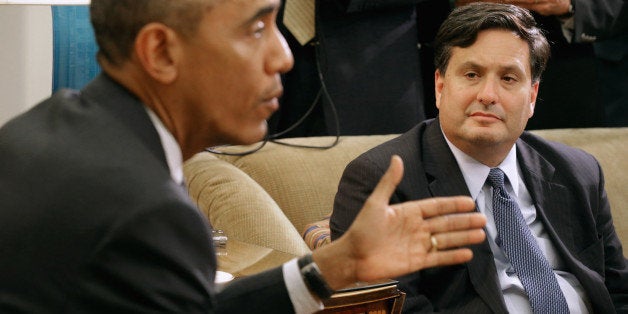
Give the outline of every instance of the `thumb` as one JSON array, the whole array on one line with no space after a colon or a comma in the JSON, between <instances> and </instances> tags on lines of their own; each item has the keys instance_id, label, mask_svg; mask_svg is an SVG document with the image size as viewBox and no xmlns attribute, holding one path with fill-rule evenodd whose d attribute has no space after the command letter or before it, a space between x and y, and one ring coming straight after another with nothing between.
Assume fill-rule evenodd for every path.
<instances>
[{"instance_id":1,"label":"thumb","mask_svg":"<svg viewBox=\"0 0 628 314\"><path fill-rule=\"evenodd\" d=\"M397 155L392 155L389 167L385 173L381 178L374 190L369 198L376 203L383 203L388 204L393 193L400 182L403 176L403 162L401 158Z\"/></svg>"}]
</instances>

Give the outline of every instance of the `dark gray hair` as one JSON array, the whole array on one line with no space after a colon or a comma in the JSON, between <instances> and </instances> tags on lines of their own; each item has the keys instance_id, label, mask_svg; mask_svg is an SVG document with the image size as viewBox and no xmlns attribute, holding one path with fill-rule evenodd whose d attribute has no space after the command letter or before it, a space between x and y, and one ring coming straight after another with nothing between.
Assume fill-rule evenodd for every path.
<instances>
[{"instance_id":1,"label":"dark gray hair","mask_svg":"<svg viewBox=\"0 0 628 314\"><path fill-rule=\"evenodd\" d=\"M490 29L502 29L511 31L528 43L532 78L533 83L539 81L549 58L550 52L549 44L542 31L537 26L536 22L529 11L514 5L504 4L479 2L459 7L453 10L441 26L437 34L435 42L435 66L443 75L448 65L453 47L465 48L473 45L479 32Z\"/></svg>"}]
</instances>

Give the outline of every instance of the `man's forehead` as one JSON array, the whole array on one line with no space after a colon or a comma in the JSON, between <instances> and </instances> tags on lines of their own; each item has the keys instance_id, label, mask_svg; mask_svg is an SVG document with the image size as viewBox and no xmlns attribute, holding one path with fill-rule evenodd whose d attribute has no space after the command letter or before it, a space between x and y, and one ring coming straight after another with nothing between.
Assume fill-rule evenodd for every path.
<instances>
[{"instance_id":1,"label":"man's forehead","mask_svg":"<svg viewBox=\"0 0 628 314\"><path fill-rule=\"evenodd\" d=\"M258 4L281 4L282 0L207 0L217 3L228 3L245 5Z\"/></svg>"},{"instance_id":2,"label":"man's forehead","mask_svg":"<svg viewBox=\"0 0 628 314\"><path fill-rule=\"evenodd\" d=\"M278 9L283 1L279 0L205 0L213 3L211 7L230 7L235 9L242 10L240 13L245 14L244 9L251 9L255 10L257 8L274 8Z\"/></svg>"},{"instance_id":3,"label":"man's forehead","mask_svg":"<svg viewBox=\"0 0 628 314\"><path fill-rule=\"evenodd\" d=\"M451 52L451 58L459 63L475 64L490 63L499 63L506 67L515 66L519 64L525 67L530 67L530 52L528 43L514 33L509 31L498 30L488 32L486 31L480 32L475 42L471 45L467 47L463 47L453 46Z\"/></svg>"}]
</instances>

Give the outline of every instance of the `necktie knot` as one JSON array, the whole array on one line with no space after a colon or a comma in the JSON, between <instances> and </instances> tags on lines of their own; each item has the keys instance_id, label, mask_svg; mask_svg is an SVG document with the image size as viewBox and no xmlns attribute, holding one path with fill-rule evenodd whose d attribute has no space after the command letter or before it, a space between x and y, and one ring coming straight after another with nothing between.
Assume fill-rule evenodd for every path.
<instances>
[{"instance_id":1,"label":"necktie knot","mask_svg":"<svg viewBox=\"0 0 628 314\"><path fill-rule=\"evenodd\" d=\"M500 188L504 188L504 183L505 177L504 179L505 174L504 173L501 169L497 168L491 168L489 174L487 178L487 182L495 189Z\"/></svg>"}]
</instances>

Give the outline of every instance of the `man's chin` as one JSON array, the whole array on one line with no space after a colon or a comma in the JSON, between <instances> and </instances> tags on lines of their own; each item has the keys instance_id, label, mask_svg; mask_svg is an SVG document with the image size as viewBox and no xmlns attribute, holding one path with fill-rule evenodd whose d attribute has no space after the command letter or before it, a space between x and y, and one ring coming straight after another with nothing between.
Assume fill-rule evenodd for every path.
<instances>
[{"instance_id":1,"label":"man's chin","mask_svg":"<svg viewBox=\"0 0 628 314\"><path fill-rule=\"evenodd\" d=\"M504 137L502 133L498 130L490 128L474 128L473 130L467 133L467 138L473 143L477 145L494 145L502 142Z\"/></svg>"},{"instance_id":2,"label":"man's chin","mask_svg":"<svg viewBox=\"0 0 628 314\"><path fill-rule=\"evenodd\" d=\"M234 145L249 145L254 144L263 140L267 133L268 129L266 122L264 124L255 130L248 132L243 132L235 139L238 143L231 143Z\"/></svg>"}]
</instances>

